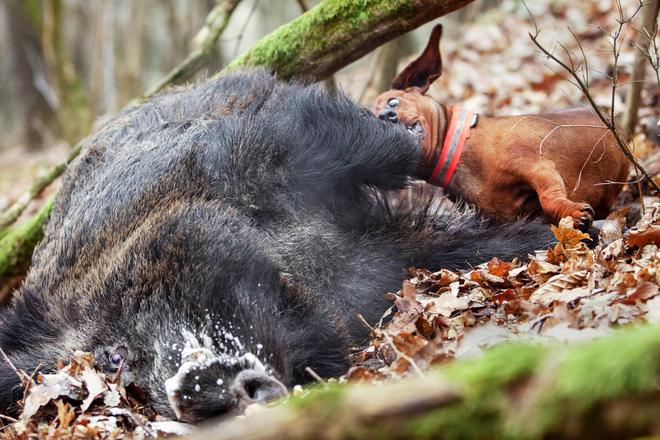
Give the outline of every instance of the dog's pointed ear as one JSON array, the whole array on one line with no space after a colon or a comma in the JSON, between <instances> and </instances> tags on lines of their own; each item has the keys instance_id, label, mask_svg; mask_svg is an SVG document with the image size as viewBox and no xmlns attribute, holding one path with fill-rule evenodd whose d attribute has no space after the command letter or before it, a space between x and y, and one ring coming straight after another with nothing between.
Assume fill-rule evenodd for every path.
<instances>
[{"instance_id":1,"label":"dog's pointed ear","mask_svg":"<svg viewBox=\"0 0 660 440\"><path fill-rule=\"evenodd\" d=\"M439 45L442 32L442 24L438 24L433 29L428 43L422 54L399 73L393 81L392 86L393 89L402 90L412 87L417 87L422 94L426 93L433 82L442 75L442 62Z\"/></svg>"}]
</instances>

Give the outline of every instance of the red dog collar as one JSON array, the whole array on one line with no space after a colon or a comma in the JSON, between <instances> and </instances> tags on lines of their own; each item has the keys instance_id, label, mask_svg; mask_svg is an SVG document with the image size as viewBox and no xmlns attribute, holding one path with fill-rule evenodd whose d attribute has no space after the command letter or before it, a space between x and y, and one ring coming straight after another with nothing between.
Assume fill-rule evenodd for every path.
<instances>
[{"instance_id":1,"label":"red dog collar","mask_svg":"<svg viewBox=\"0 0 660 440\"><path fill-rule=\"evenodd\" d=\"M452 117L443 144L442 149L432 172L427 181L429 183L443 188L448 186L457 166L464 146L470 135L471 128L475 126L478 120L478 114L473 112L465 111L459 108L453 108Z\"/></svg>"}]
</instances>

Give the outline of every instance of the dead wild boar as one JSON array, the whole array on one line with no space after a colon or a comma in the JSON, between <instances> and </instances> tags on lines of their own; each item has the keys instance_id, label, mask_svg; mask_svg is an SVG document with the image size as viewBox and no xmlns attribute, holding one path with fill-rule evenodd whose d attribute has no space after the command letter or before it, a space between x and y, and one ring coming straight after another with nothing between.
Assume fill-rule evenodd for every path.
<instances>
[{"instance_id":1,"label":"dead wild boar","mask_svg":"<svg viewBox=\"0 0 660 440\"><path fill-rule=\"evenodd\" d=\"M355 313L374 323L390 305L383 294L399 289L408 267L455 268L483 262L492 256L509 259L550 243L548 227L532 221L498 225L483 221L464 208L434 208L423 195L396 208L389 202L388 191L404 188L421 158L416 139L399 126L381 121L340 94L331 94L317 86L281 82L264 71L240 71L219 79L169 91L142 104L129 107L93 135L67 173L44 237L33 257L33 267L11 305L0 317L0 346L18 368L31 372L40 364L46 370L74 350L93 352L99 368L110 374L121 368L122 382L142 388L156 411L194 423L217 415L237 413L249 403L267 401L282 395L289 386L310 381L305 366L324 377L341 375L346 370L348 345L367 336ZM12 413L23 391L13 370L3 361L0 365L0 411Z\"/></svg>"}]
</instances>

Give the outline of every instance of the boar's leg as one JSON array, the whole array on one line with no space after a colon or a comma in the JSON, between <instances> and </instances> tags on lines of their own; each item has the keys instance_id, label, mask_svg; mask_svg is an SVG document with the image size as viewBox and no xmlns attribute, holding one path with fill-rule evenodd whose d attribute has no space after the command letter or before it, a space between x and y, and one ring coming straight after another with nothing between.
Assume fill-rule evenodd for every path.
<instances>
[{"instance_id":1,"label":"boar's leg","mask_svg":"<svg viewBox=\"0 0 660 440\"><path fill-rule=\"evenodd\" d=\"M524 258L538 249L544 249L555 243L556 241L548 225L538 220L531 221L521 220L516 222L500 224L486 222L479 224L475 222L472 227L467 227L456 230L445 231L437 235L432 246L424 245L420 254L419 267L461 269L482 263L494 257L509 261L517 257Z\"/></svg>"},{"instance_id":2,"label":"boar's leg","mask_svg":"<svg viewBox=\"0 0 660 440\"><path fill-rule=\"evenodd\" d=\"M420 150L414 138L407 133L403 128L381 121L366 110L358 109L346 99L324 103L331 108L317 107L304 109L304 120L323 121L312 125L295 124L286 130L294 133L286 133L285 144L292 137L302 140L290 149L289 167L296 186L304 190L320 189L323 193L334 190L350 191L364 185L374 186L384 190L400 189L406 185L409 176L413 175L420 159Z\"/></svg>"}]
</instances>

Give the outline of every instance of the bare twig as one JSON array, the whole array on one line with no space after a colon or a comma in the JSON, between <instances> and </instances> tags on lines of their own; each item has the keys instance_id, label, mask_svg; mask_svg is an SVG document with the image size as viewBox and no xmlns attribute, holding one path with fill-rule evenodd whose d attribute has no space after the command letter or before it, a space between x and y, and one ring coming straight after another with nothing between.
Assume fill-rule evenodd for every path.
<instances>
[{"instance_id":1,"label":"bare twig","mask_svg":"<svg viewBox=\"0 0 660 440\"><path fill-rule=\"evenodd\" d=\"M356 317L358 320L364 327L372 332L374 331L374 329L366 320L361 313L355 313Z\"/></svg>"},{"instance_id":2,"label":"bare twig","mask_svg":"<svg viewBox=\"0 0 660 440\"><path fill-rule=\"evenodd\" d=\"M21 382L23 382L31 380L24 371L18 369L12 362L1 347L0 348L0 354L4 360L9 366L16 374Z\"/></svg>"},{"instance_id":3,"label":"bare twig","mask_svg":"<svg viewBox=\"0 0 660 440\"><path fill-rule=\"evenodd\" d=\"M612 133L620 149L637 170L650 184L656 192L660 192L660 188L658 186L639 163L631 152L627 145L624 141L621 134L615 125L612 108L609 116L604 113L595 101L589 90L589 86L573 67L560 59L554 54L545 48L538 40L541 31L537 27L534 34L528 33L532 41L546 57L554 62L567 72L573 79L576 85L583 93L597 116ZM618 41L621 31L618 27L618 33L611 34L612 38ZM613 83L613 95L617 86L616 73ZM615 48L619 47L617 42L611 43ZM614 69L616 72L616 60ZM618 20L620 24L622 20Z\"/></svg>"},{"instance_id":4,"label":"bare twig","mask_svg":"<svg viewBox=\"0 0 660 440\"><path fill-rule=\"evenodd\" d=\"M512 132L523 122L529 119L533 119L543 121L555 126L547 132L541 139L539 146L539 154L543 154L543 145L552 134L556 131L563 128L586 128L608 130L606 126L602 125L580 124L561 124L546 118L540 116L530 115L526 115L517 120L505 134L505 136L509 135ZM600 138L602 139L608 131ZM541 136L539 133L535 133L536 135Z\"/></svg>"},{"instance_id":5,"label":"bare twig","mask_svg":"<svg viewBox=\"0 0 660 440\"><path fill-rule=\"evenodd\" d=\"M6 420L10 421L10 422L14 423L18 422L18 419L13 418L2 414L0 414L0 418Z\"/></svg>"},{"instance_id":6,"label":"bare twig","mask_svg":"<svg viewBox=\"0 0 660 440\"><path fill-rule=\"evenodd\" d=\"M259 4L259 0L254 0L250 11L240 30L235 43L234 50L232 55L232 59L238 55L238 51L248 25L257 9Z\"/></svg>"},{"instance_id":7,"label":"bare twig","mask_svg":"<svg viewBox=\"0 0 660 440\"><path fill-rule=\"evenodd\" d=\"M577 180L572 192L576 192L579 187L581 183L581 177L595 150L598 145L605 137L609 131L606 131L596 142L591 149L589 154L582 166L579 172ZM604 156L606 149L604 145L603 152L600 158L593 163L600 162Z\"/></svg>"},{"instance_id":8,"label":"bare twig","mask_svg":"<svg viewBox=\"0 0 660 440\"><path fill-rule=\"evenodd\" d=\"M119 367L115 373L115 374L112 379L111 382L115 384L119 384L121 379L121 375L125 364L125 359L122 358Z\"/></svg>"},{"instance_id":9,"label":"bare twig","mask_svg":"<svg viewBox=\"0 0 660 440\"><path fill-rule=\"evenodd\" d=\"M637 49L641 51L646 59L654 70L658 87L660 88L660 46L658 45L658 41L655 35L657 35L660 25L658 18L656 18L655 26L649 34L648 29L644 29L645 35L649 42L649 45L645 49L637 44L634 44Z\"/></svg>"},{"instance_id":10,"label":"bare twig","mask_svg":"<svg viewBox=\"0 0 660 440\"><path fill-rule=\"evenodd\" d=\"M73 148L66 159L54 167L45 175L35 180L32 184L29 189L24 192L10 207L0 214L0 236L3 235L5 228L7 228L17 220L30 202L40 195L46 187L47 187L65 171L68 165L79 153L84 143L81 141Z\"/></svg>"},{"instance_id":11,"label":"bare twig","mask_svg":"<svg viewBox=\"0 0 660 440\"><path fill-rule=\"evenodd\" d=\"M315 372L312 368L308 366L309 367L305 367L305 371L320 384L325 384L325 382L322 377Z\"/></svg>"},{"instance_id":12,"label":"bare twig","mask_svg":"<svg viewBox=\"0 0 660 440\"><path fill-rule=\"evenodd\" d=\"M578 127L589 128L606 129L608 128L604 126L586 125L557 125L557 126L553 128L544 136L539 144L539 154L542 154L542 149L545 142L556 130L563 128L569 128Z\"/></svg>"},{"instance_id":13,"label":"bare twig","mask_svg":"<svg viewBox=\"0 0 660 440\"><path fill-rule=\"evenodd\" d=\"M309 8L306 3L305 0L297 0L297 2L300 8L302 13L306 13L309 9Z\"/></svg>"},{"instance_id":14,"label":"bare twig","mask_svg":"<svg viewBox=\"0 0 660 440\"><path fill-rule=\"evenodd\" d=\"M584 49L579 39L576 35L574 31L569 26L568 29L576 42L577 43L581 53L584 64L584 81L588 86L589 82L589 71L588 60L584 51Z\"/></svg>"}]
</instances>

